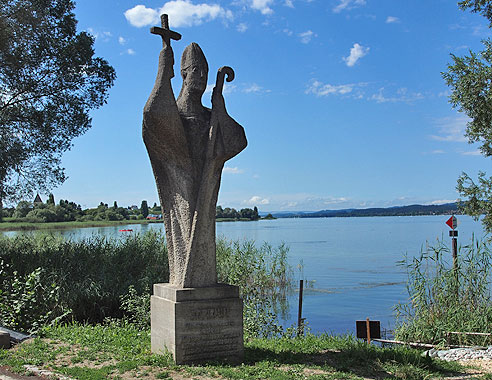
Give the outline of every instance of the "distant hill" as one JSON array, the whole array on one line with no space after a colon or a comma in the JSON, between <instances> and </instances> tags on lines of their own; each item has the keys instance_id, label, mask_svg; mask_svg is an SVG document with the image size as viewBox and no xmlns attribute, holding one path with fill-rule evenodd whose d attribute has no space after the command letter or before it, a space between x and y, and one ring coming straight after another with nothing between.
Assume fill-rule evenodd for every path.
<instances>
[{"instance_id":1,"label":"distant hill","mask_svg":"<svg viewBox=\"0 0 492 380\"><path fill-rule=\"evenodd\" d=\"M298 212L272 212L272 216L279 218L306 218L329 217L359 217L382 216L410 216L433 215L459 214L456 202L447 204L437 205L417 205L401 206L385 208L350 209L336 210L324 210L313 212L306 212L302 211Z\"/></svg>"}]
</instances>

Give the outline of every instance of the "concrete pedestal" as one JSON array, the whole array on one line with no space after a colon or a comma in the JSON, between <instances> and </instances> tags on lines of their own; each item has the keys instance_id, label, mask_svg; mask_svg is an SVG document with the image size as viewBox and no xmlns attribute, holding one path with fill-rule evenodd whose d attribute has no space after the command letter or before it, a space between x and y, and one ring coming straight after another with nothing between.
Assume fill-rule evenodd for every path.
<instances>
[{"instance_id":1,"label":"concrete pedestal","mask_svg":"<svg viewBox=\"0 0 492 380\"><path fill-rule=\"evenodd\" d=\"M185 364L198 363L206 361L223 360L233 363L242 362L244 352L243 345L243 306L238 287L225 284L218 284L214 287L178 289L166 283L161 284L154 284L154 294L151 298L151 350L155 353L171 352L177 364Z\"/></svg>"}]
</instances>

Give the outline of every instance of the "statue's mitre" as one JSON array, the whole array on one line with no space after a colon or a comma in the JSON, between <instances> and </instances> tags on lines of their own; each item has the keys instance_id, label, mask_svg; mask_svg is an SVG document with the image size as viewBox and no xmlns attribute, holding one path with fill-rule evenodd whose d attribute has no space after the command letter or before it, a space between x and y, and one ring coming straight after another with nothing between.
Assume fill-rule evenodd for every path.
<instances>
[{"instance_id":1,"label":"statue's mitre","mask_svg":"<svg viewBox=\"0 0 492 380\"><path fill-rule=\"evenodd\" d=\"M181 60L181 72L191 67L198 67L208 73L208 64L206 60L205 56L202 50L198 44L193 42L184 49Z\"/></svg>"}]
</instances>

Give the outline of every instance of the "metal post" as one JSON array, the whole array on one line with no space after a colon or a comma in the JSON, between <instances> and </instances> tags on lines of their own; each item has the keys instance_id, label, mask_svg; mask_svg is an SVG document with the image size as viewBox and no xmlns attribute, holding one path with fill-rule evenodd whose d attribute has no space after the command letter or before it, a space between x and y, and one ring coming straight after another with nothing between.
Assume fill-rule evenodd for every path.
<instances>
[{"instance_id":1,"label":"metal post","mask_svg":"<svg viewBox=\"0 0 492 380\"><path fill-rule=\"evenodd\" d=\"M300 336L304 334L303 327L302 309L303 295L303 281L301 278L300 282L299 295L299 300L298 319L298 336Z\"/></svg>"},{"instance_id":2,"label":"metal post","mask_svg":"<svg viewBox=\"0 0 492 380\"><path fill-rule=\"evenodd\" d=\"M453 266L454 270L457 271L458 267L457 247L457 237L455 236L453 236L452 241L452 248Z\"/></svg>"},{"instance_id":3,"label":"metal post","mask_svg":"<svg viewBox=\"0 0 492 380\"><path fill-rule=\"evenodd\" d=\"M367 342L370 346L371 342L370 329L370 320L367 316L366 321L366 330L367 338Z\"/></svg>"}]
</instances>

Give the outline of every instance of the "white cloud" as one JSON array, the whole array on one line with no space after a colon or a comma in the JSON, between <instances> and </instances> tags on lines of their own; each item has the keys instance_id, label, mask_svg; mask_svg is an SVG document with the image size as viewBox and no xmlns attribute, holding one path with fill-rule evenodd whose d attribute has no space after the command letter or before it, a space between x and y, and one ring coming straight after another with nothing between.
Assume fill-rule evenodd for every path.
<instances>
[{"instance_id":1,"label":"white cloud","mask_svg":"<svg viewBox=\"0 0 492 380\"><path fill-rule=\"evenodd\" d=\"M247 200L243 201L243 204L247 204L252 206L261 205L267 205L270 203L269 199L260 197L261 196L254 196Z\"/></svg>"},{"instance_id":2,"label":"white cloud","mask_svg":"<svg viewBox=\"0 0 492 380\"><path fill-rule=\"evenodd\" d=\"M365 47L355 42L353 46L350 50L350 54L347 58L343 58L346 63L347 66L352 67L355 65L357 61L366 55L367 55L370 49L369 47Z\"/></svg>"},{"instance_id":3,"label":"white cloud","mask_svg":"<svg viewBox=\"0 0 492 380\"><path fill-rule=\"evenodd\" d=\"M247 24L243 23L239 23L241 24L238 24L236 28L237 30L238 31L242 33L246 32L246 31L248 28Z\"/></svg>"},{"instance_id":4,"label":"white cloud","mask_svg":"<svg viewBox=\"0 0 492 380\"><path fill-rule=\"evenodd\" d=\"M429 136L433 139L438 141L453 142L466 142L467 140L465 136L464 136L467 123L470 119L468 117L460 115L455 117L447 117L439 119L435 123L439 130L439 134Z\"/></svg>"},{"instance_id":5,"label":"white cloud","mask_svg":"<svg viewBox=\"0 0 492 380\"><path fill-rule=\"evenodd\" d=\"M223 173L230 174L241 174L245 171L236 167L224 167L223 172Z\"/></svg>"},{"instance_id":6,"label":"white cloud","mask_svg":"<svg viewBox=\"0 0 492 380\"><path fill-rule=\"evenodd\" d=\"M124 12L125 16L132 26L140 27L160 24L160 15L165 13L169 15L169 25L175 27L189 27L194 25L198 25L205 21L210 21L219 18L231 20L233 16L232 12L223 8L217 4L194 4L189 0L174 0L166 2L160 9L147 8L143 5L138 5Z\"/></svg>"},{"instance_id":7,"label":"white cloud","mask_svg":"<svg viewBox=\"0 0 492 380\"><path fill-rule=\"evenodd\" d=\"M450 203L453 203L457 201L457 199L443 199L439 200L435 200L427 203L433 205L438 205Z\"/></svg>"},{"instance_id":8,"label":"white cloud","mask_svg":"<svg viewBox=\"0 0 492 380\"><path fill-rule=\"evenodd\" d=\"M248 93L255 93L262 92L263 88L262 87L255 83L252 84L244 89L243 92Z\"/></svg>"},{"instance_id":9,"label":"white cloud","mask_svg":"<svg viewBox=\"0 0 492 380\"><path fill-rule=\"evenodd\" d=\"M434 150L430 153L435 154L443 154L446 152L442 150Z\"/></svg>"},{"instance_id":10,"label":"white cloud","mask_svg":"<svg viewBox=\"0 0 492 380\"><path fill-rule=\"evenodd\" d=\"M401 20L397 17L392 16L388 16L386 20L386 23L399 23L400 21Z\"/></svg>"},{"instance_id":11,"label":"white cloud","mask_svg":"<svg viewBox=\"0 0 492 380\"><path fill-rule=\"evenodd\" d=\"M283 30L283 31L286 35L291 36L293 35L293 31L290 30L286 28L284 29Z\"/></svg>"},{"instance_id":12,"label":"white cloud","mask_svg":"<svg viewBox=\"0 0 492 380\"><path fill-rule=\"evenodd\" d=\"M226 83L224 83L224 85L222 93L225 94L229 94L235 91L236 90L236 86L232 84ZM215 85L215 83L211 84L207 84L204 94L211 94Z\"/></svg>"},{"instance_id":13,"label":"white cloud","mask_svg":"<svg viewBox=\"0 0 492 380\"><path fill-rule=\"evenodd\" d=\"M86 30L97 40L101 40L105 42L109 41L110 37L112 37L112 33L107 31L97 31L94 29L90 27Z\"/></svg>"},{"instance_id":14,"label":"white cloud","mask_svg":"<svg viewBox=\"0 0 492 380\"><path fill-rule=\"evenodd\" d=\"M294 0L285 0L284 5L291 8L294 8L293 1Z\"/></svg>"},{"instance_id":15,"label":"white cloud","mask_svg":"<svg viewBox=\"0 0 492 380\"><path fill-rule=\"evenodd\" d=\"M305 92L307 94L313 94L317 96L340 95L345 95L351 93L356 85L350 84L334 85L328 84L324 84L320 82L315 80L310 84L308 88Z\"/></svg>"},{"instance_id":16,"label":"white cloud","mask_svg":"<svg viewBox=\"0 0 492 380\"><path fill-rule=\"evenodd\" d=\"M424 95L419 92L410 92L405 88L400 88L397 90L395 95L389 97L384 95L385 87L380 88L378 92L370 97L369 100L373 100L379 103L385 103L406 102L411 103L411 102L424 99Z\"/></svg>"},{"instance_id":17,"label":"white cloud","mask_svg":"<svg viewBox=\"0 0 492 380\"><path fill-rule=\"evenodd\" d=\"M479 150L476 150L472 151L466 151L461 153L462 155L477 156L481 156L482 154Z\"/></svg>"},{"instance_id":18,"label":"white cloud","mask_svg":"<svg viewBox=\"0 0 492 380\"><path fill-rule=\"evenodd\" d=\"M298 36L300 37L302 43L307 44L311 41L312 38L317 36L315 33L310 30L307 31L302 33L301 32Z\"/></svg>"},{"instance_id":19,"label":"white cloud","mask_svg":"<svg viewBox=\"0 0 492 380\"><path fill-rule=\"evenodd\" d=\"M339 3L332 9L334 13L339 13L344 10L349 10L355 8L359 6L362 6L366 4L366 0L339 0Z\"/></svg>"},{"instance_id":20,"label":"white cloud","mask_svg":"<svg viewBox=\"0 0 492 380\"><path fill-rule=\"evenodd\" d=\"M148 26L153 24L157 24L159 20L159 16L158 12L154 9L148 8L143 5L138 5L124 12L125 17L132 26L139 27Z\"/></svg>"},{"instance_id":21,"label":"white cloud","mask_svg":"<svg viewBox=\"0 0 492 380\"><path fill-rule=\"evenodd\" d=\"M127 54L131 55L135 55L137 53L132 49L130 48L126 50Z\"/></svg>"},{"instance_id":22,"label":"white cloud","mask_svg":"<svg viewBox=\"0 0 492 380\"><path fill-rule=\"evenodd\" d=\"M119 44L121 45L125 45L127 41L126 40L124 37L120 36L118 39Z\"/></svg>"},{"instance_id":23,"label":"white cloud","mask_svg":"<svg viewBox=\"0 0 492 380\"><path fill-rule=\"evenodd\" d=\"M264 15L273 14L273 9L270 8L270 5L273 4L273 0L251 0L250 7L255 10L259 11Z\"/></svg>"}]
</instances>

